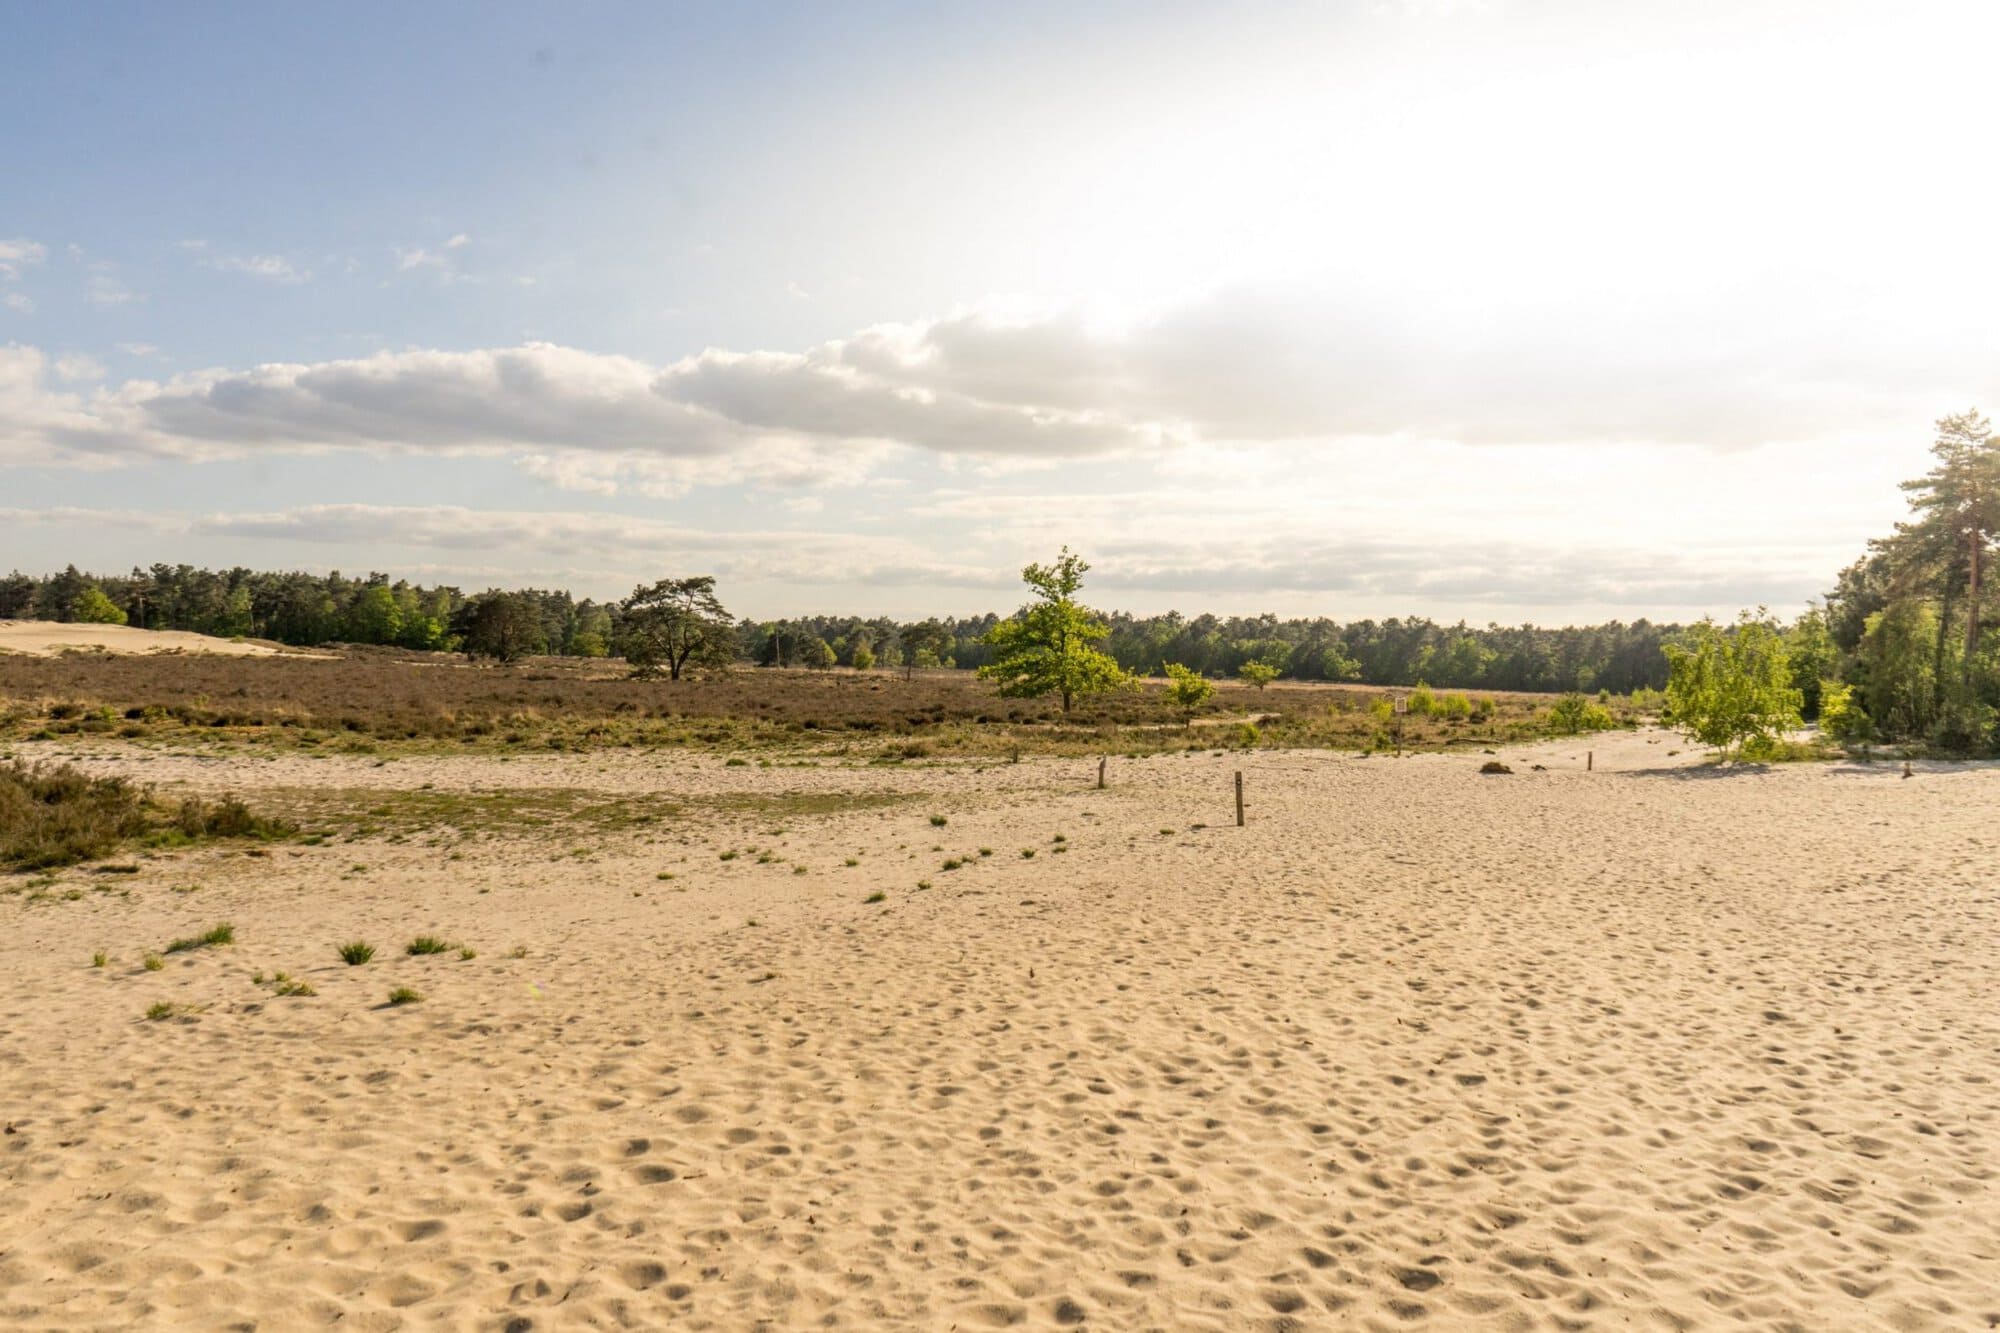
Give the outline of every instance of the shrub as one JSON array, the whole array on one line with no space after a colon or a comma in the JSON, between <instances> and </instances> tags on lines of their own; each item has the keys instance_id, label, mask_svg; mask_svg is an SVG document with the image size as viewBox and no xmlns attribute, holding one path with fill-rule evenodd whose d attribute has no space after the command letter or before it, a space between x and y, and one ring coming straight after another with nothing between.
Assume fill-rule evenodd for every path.
<instances>
[{"instance_id":1,"label":"shrub","mask_svg":"<svg viewBox=\"0 0 2000 1333\"><path fill-rule=\"evenodd\" d=\"M1473 716L1474 706L1469 696L1462 692L1438 696L1431 707L1433 716L1451 720L1464 720Z\"/></svg>"},{"instance_id":2,"label":"shrub","mask_svg":"<svg viewBox=\"0 0 2000 1333\"><path fill-rule=\"evenodd\" d=\"M1819 721L1823 735L1841 744L1865 744L1873 738L1873 723L1855 697L1852 685L1824 681L1821 688Z\"/></svg>"},{"instance_id":3,"label":"shrub","mask_svg":"<svg viewBox=\"0 0 2000 1333\"><path fill-rule=\"evenodd\" d=\"M1261 691L1279 676L1280 668L1266 661L1253 660L1244 662L1236 672L1240 681Z\"/></svg>"},{"instance_id":4,"label":"shrub","mask_svg":"<svg viewBox=\"0 0 2000 1333\"><path fill-rule=\"evenodd\" d=\"M189 838L245 838L265 840L286 836L296 831L295 827L285 822L256 815L238 798L230 796L211 804L196 798L183 799L173 821L177 829Z\"/></svg>"},{"instance_id":5,"label":"shrub","mask_svg":"<svg viewBox=\"0 0 2000 1333\"><path fill-rule=\"evenodd\" d=\"M340 957L348 966L357 966L366 964L376 955L373 946L361 941L353 941L339 946L338 951Z\"/></svg>"},{"instance_id":6,"label":"shrub","mask_svg":"<svg viewBox=\"0 0 2000 1333\"><path fill-rule=\"evenodd\" d=\"M420 1002L424 997L421 992L407 986L400 986L391 990L388 995L387 1004L392 1007L400 1006Z\"/></svg>"},{"instance_id":7,"label":"shrub","mask_svg":"<svg viewBox=\"0 0 2000 1333\"><path fill-rule=\"evenodd\" d=\"M1435 709L1436 701L1434 693L1426 683L1419 682L1408 697L1407 704L1408 712L1412 715L1430 716Z\"/></svg>"},{"instance_id":8,"label":"shrub","mask_svg":"<svg viewBox=\"0 0 2000 1333\"><path fill-rule=\"evenodd\" d=\"M1167 663L1164 667L1169 683L1167 692L1174 706L1182 713L1184 720L1191 721L1193 715L1214 695L1214 684L1195 671L1179 663Z\"/></svg>"},{"instance_id":9,"label":"shrub","mask_svg":"<svg viewBox=\"0 0 2000 1333\"><path fill-rule=\"evenodd\" d=\"M1479 773L1493 775L1511 775L1513 771L1510 766L1497 760L1489 760L1482 764Z\"/></svg>"},{"instance_id":10,"label":"shrub","mask_svg":"<svg viewBox=\"0 0 2000 1333\"><path fill-rule=\"evenodd\" d=\"M1570 692L1562 695L1549 711L1548 718L1551 729L1563 734L1613 729L1618 723L1608 709L1592 702L1580 692Z\"/></svg>"},{"instance_id":11,"label":"shrub","mask_svg":"<svg viewBox=\"0 0 2000 1333\"><path fill-rule=\"evenodd\" d=\"M23 870L47 869L105 857L126 841L144 835L149 825L142 795L122 778L89 776L70 766L34 767L14 761L0 768L0 865Z\"/></svg>"},{"instance_id":12,"label":"shrub","mask_svg":"<svg viewBox=\"0 0 2000 1333\"><path fill-rule=\"evenodd\" d=\"M449 951L453 946L444 940L435 936L423 935L412 939L406 947L406 954L410 956L419 956L439 954Z\"/></svg>"}]
</instances>

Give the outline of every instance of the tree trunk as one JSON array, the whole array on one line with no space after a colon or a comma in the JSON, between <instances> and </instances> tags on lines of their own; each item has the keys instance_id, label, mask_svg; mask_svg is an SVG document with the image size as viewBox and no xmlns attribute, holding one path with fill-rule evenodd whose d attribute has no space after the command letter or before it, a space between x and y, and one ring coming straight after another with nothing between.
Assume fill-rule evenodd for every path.
<instances>
[{"instance_id":1,"label":"tree trunk","mask_svg":"<svg viewBox=\"0 0 2000 1333\"><path fill-rule=\"evenodd\" d=\"M1975 527L1968 535L1969 568L1967 602L1967 621L1962 678L1969 687L1972 677L1974 655L1977 650L1980 623L1979 602L1982 533Z\"/></svg>"},{"instance_id":2,"label":"tree trunk","mask_svg":"<svg viewBox=\"0 0 2000 1333\"><path fill-rule=\"evenodd\" d=\"M1939 618L1935 641L1932 687L1926 714L1919 725L1925 729L1933 719L1936 702L1944 690L1943 661L1948 640L1952 585L1950 577L1947 571L1942 591Z\"/></svg>"}]
</instances>

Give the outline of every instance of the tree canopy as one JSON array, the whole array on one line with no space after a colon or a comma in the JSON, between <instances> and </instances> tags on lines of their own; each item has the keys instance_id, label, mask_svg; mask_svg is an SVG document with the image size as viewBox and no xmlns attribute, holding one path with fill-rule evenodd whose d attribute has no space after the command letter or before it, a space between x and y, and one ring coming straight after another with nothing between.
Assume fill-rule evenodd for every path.
<instances>
[{"instance_id":1,"label":"tree canopy","mask_svg":"<svg viewBox=\"0 0 2000 1333\"><path fill-rule=\"evenodd\" d=\"M716 596L712 575L666 580L640 586L620 604L616 619L618 649L638 677L655 675L664 669L671 679L678 680L691 668L727 669L736 659L737 641L733 621Z\"/></svg>"},{"instance_id":2,"label":"tree canopy","mask_svg":"<svg viewBox=\"0 0 2000 1333\"><path fill-rule=\"evenodd\" d=\"M1778 625L1764 616L1746 611L1728 628L1706 619L1690 629L1686 643L1667 646L1671 669L1666 695L1673 724L1692 739L1726 753L1752 739L1774 739L1787 729L1800 725L1800 691L1794 687L1784 634Z\"/></svg>"},{"instance_id":3,"label":"tree canopy","mask_svg":"<svg viewBox=\"0 0 2000 1333\"><path fill-rule=\"evenodd\" d=\"M1114 689L1129 679L1115 660L1094 646L1108 637L1110 626L1076 599L1089 565L1065 546L1053 565L1029 564L1021 574L1036 598L1014 618L995 625L982 640L993 652L993 660L978 669L981 676L998 681L1001 693L1015 698L1058 694L1065 712L1071 711L1075 698Z\"/></svg>"}]
</instances>

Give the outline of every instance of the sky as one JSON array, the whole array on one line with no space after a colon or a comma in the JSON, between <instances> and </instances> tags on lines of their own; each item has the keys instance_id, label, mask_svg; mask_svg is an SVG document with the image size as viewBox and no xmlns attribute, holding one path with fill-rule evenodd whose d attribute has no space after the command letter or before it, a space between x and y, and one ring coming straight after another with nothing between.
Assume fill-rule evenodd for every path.
<instances>
[{"instance_id":1,"label":"sky","mask_svg":"<svg viewBox=\"0 0 2000 1333\"><path fill-rule=\"evenodd\" d=\"M1935 417L2000 402L2000 197L1991 152L2000 7L1981 2L1470 0L1189 4L103 4L0 0L0 568L116 570L159 561L389 574L468 587L544 585L606 599L658 578L710 572L737 614L968 614L1014 607L1020 567L1070 545L1092 562L1087 597L1105 609L1553 623L1796 610L1904 512L1896 481L1924 472Z\"/></svg>"}]
</instances>

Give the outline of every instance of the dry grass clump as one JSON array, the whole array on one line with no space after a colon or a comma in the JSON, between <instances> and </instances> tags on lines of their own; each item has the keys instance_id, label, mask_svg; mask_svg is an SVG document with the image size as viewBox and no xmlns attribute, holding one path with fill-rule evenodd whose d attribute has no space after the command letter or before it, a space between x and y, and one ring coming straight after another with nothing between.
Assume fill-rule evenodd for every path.
<instances>
[{"instance_id":1,"label":"dry grass clump","mask_svg":"<svg viewBox=\"0 0 2000 1333\"><path fill-rule=\"evenodd\" d=\"M143 836L151 826L142 793L122 778L93 778L70 766L31 767L19 761L0 766L0 865L19 870L46 869L104 857L128 841Z\"/></svg>"},{"instance_id":2,"label":"dry grass clump","mask_svg":"<svg viewBox=\"0 0 2000 1333\"><path fill-rule=\"evenodd\" d=\"M67 764L32 766L15 760L0 766L0 867L28 871L53 868L106 857L129 842L140 841L152 846L178 846L213 838L276 838L293 832L289 824L259 816L233 796L214 803L189 796L170 809L158 805L142 790L121 777L93 777Z\"/></svg>"}]
</instances>

